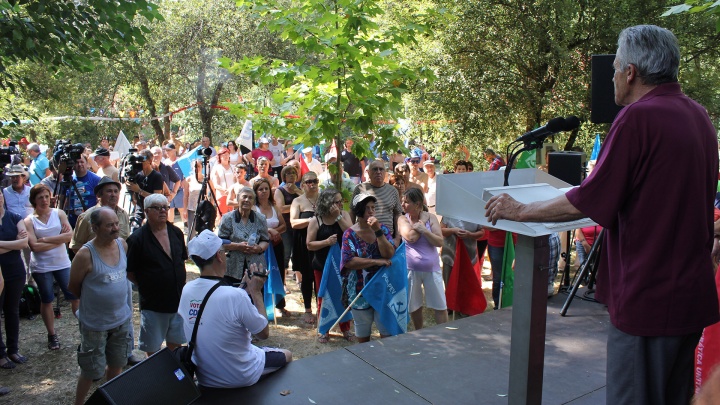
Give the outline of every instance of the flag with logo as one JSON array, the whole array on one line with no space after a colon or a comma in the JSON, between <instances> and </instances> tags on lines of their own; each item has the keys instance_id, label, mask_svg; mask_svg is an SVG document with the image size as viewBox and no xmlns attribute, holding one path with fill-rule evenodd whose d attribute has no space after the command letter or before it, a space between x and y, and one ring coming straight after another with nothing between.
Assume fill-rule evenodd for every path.
<instances>
[{"instance_id":1,"label":"flag with logo","mask_svg":"<svg viewBox=\"0 0 720 405\"><path fill-rule=\"evenodd\" d=\"M269 246L265 252L265 256L268 272L268 278L264 285L264 299L268 320L274 320L275 312L275 302L272 298L285 297L285 289L283 283L282 275L280 273L273 247Z\"/></svg>"},{"instance_id":2,"label":"flag with logo","mask_svg":"<svg viewBox=\"0 0 720 405\"><path fill-rule=\"evenodd\" d=\"M458 237L456 245L455 259L446 290L447 308L470 316L482 313L487 309L487 303L478 274L473 267L466 247L462 239Z\"/></svg>"},{"instance_id":3,"label":"flag with logo","mask_svg":"<svg viewBox=\"0 0 720 405\"><path fill-rule=\"evenodd\" d=\"M318 296L322 298L322 303L320 311L320 319L318 323L318 332L323 335L328 333L330 329L336 322L344 309L342 301L342 279L340 273L341 247L337 244L332 244L326 260L321 281L318 292ZM352 315L349 311L339 322L344 322L352 320Z\"/></svg>"},{"instance_id":4,"label":"flag with logo","mask_svg":"<svg viewBox=\"0 0 720 405\"><path fill-rule=\"evenodd\" d=\"M192 162L201 157L198 154L198 150L203 146L197 146L197 147L185 153L180 157L176 161L184 176L186 178L190 176L192 167Z\"/></svg>"},{"instance_id":5,"label":"flag with logo","mask_svg":"<svg viewBox=\"0 0 720 405\"><path fill-rule=\"evenodd\" d=\"M379 315L380 321L392 336L407 332L408 318L408 291L407 268L405 250L405 246L403 242L396 250L394 255L391 259L391 265L380 269L366 284L361 293L366 300Z\"/></svg>"},{"instance_id":6,"label":"flag with logo","mask_svg":"<svg viewBox=\"0 0 720 405\"><path fill-rule=\"evenodd\" d=\"M501 294L499 308L507 307L512 305L513 301L514 276L513 265L515 257L515 253L513 237L511 232L506 232L505 246L504 248L502 269L501 284Z\"/></svg>"}]
</instances>

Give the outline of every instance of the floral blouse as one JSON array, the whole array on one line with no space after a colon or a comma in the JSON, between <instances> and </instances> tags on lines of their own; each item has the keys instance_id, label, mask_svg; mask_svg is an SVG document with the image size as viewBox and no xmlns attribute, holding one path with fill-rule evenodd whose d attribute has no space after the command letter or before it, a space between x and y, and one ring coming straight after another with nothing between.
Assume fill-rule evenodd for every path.
<instances>
[{"instance_id":1,"label":"floral blouse","mask_svg":"<svg viewBox=\"0 0 720 405\"><path fill-rule=\"evenodd\" d=\"M344 284L347 293L348 303L353 301L357 295L378 270L380 268L374 265L372 268L344 271L345 264L355 257L378 259L382 258L377 240L373 243L368 243L358 236L358 235L352 228L348 228L344 233L342 239L340 268L344 278ZM366 309L370 307L365 298L361 296L354 305L352 309ZM381 225L381 229L388 241L393 245L393 239L389 230L385 225Z\"/></svg>"}]
</instances>

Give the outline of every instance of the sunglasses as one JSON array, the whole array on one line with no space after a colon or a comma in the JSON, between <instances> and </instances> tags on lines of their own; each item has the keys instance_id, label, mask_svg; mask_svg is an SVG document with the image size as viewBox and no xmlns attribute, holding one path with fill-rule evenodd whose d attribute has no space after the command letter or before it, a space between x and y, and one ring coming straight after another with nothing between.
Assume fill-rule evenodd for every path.
<instances>
[{"instance_id":1,"label":"sunglasses","mask_svg":"<svg viewBox=\"0 0 720 405\"><path fill-rule=\"evenodd\" d=\"M152 209L158 211L156 212L164 211L168 211L170 207L168 206L151 206L147 208L150 209Z\"/></svg>"},{"instance_id":2,"label":"sunglasses","mask_svg":"<svg viewBox=\"0 0 720 405\"><path fill-rule=\"evenodd\" d=\"M310 185L311 184L318 184L319 182L319 180L317 179L312 179L311 180L307 180L303 183Z\"/></svg>"},{"instance_id":3,"label":"sunglasses","mask_svg":"<svg viewBox=\"0 0 720 405\"><path fill-rule=\"evenodd\" d=\"M420 163L420 159L412 159L408 162L415 164L419 164Z\"/></svg>"}]
</instances>

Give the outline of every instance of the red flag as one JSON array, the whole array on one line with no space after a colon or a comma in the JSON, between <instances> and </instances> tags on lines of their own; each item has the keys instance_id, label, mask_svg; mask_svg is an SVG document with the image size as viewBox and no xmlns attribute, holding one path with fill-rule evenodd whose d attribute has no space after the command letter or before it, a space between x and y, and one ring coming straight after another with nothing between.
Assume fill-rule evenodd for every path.
<instances>
[{"instance_id":1,"label":"red flag","mask_svg":"<svg viewBox=\"0 0 720 405\"><path fill-rule=\"evenodd\" d=\"M477 260L474 266L474 268L476 275L479 281L481 279L482 271L484 260L484 252L482 252L482 253L478 251Z\"/></svg>"},{"instance_id":2,"label":"red flag","mask_svg":"<svg viewBox=\"0 0 720 405\"><path fill-rule=\"evenodd\" d=\"M299 160L300 160L300 178L301 180L303 176L310 171L305 161L305 160L304 156L301 156Z\"/></svg>"},{"instance_id":3,"label":"red flag","mask_svg":"<svg viewBox=\"0 0 720 405\"><path fill-rule=\"evenodd\" d=\"M457 238L455 259L446 291L447 307L451 310L460 312L469 315L476 315L484 312L487 308L487 301L483 292L481 283L479 278L476 274L465 246L461 238Z\"/></svg>"}]
</instances>

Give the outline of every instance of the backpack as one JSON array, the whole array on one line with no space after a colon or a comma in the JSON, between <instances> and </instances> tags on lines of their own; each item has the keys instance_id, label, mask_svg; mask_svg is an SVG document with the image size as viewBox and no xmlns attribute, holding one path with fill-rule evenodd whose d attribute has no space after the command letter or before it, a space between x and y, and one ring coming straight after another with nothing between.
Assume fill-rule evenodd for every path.
<instances>
[{"instance_id":1,"label":"backpack","mask_svg":"<svg viewBox=\"0 0 720 405\"><path fill-rule=\"evenodd\" d=\"M39 288L26 284L23 288L20 299L19 310L19 315L22 317L26 317L29 319L34 319L36 315L40 313L41 297L40 298Z\"/></svg>"}]
</instances>

